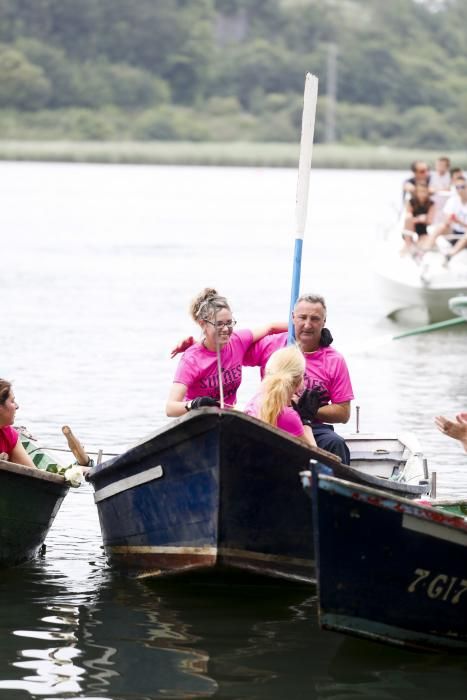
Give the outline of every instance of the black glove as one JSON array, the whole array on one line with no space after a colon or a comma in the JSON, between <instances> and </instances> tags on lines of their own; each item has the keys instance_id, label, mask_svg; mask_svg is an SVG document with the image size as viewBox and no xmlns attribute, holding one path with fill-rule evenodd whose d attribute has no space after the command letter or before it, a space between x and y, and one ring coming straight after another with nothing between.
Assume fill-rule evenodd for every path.
<instances>
[{"instance_id":1,"label":"black glove","mask_svg":"<svg viewBox=\"0 0 467 700\"><path fill-rule=\"evenodd\" d=\"M320 341L319 343L320 347L329 347L333 341L333 338L331 333L329 329L325 327L324 327L321 332Z\"/></svg>"},{"instance_id":2,"label":"black glove","mask_svg":"<svg viewBox=\"0 0 467 700\"><path fill-rule=\"evenodd\" d=\"M203 407L220 407L220 403L217 400L207 396L203 397L197 397L191 401L190 410L197 409Z\"/></svg>"},{"instance_id":3,"label":"black glove","mask_svg":"<svg viewBox=\"0 0 467 700\"><path fill-rule=\"evenodd\" d=\"M326 389L322 388L317 388L309 390L305 390L302 394L297 402L292 402L292 406L298 413L302 419L313 421L319 408L329 402L329 395Z\"/></svg>"}]
</instances>

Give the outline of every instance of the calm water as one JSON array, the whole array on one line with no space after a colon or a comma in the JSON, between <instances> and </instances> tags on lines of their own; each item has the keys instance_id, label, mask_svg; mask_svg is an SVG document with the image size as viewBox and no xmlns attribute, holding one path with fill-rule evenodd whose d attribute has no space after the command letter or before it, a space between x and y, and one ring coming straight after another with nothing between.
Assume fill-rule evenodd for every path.
<instances>
[{"instance_id":1,"label":"calm water","mask_svg":"<svg viewBox=\"0 0 467 700\"><path fill-rule=\"evenodd\" d=\"M205 285L214 285L231 299L239 326L258 326L287 315L293 242L296 172L292 170L128 167L2 163L0 169L3 196L0 214L0 295L2 311L1 376L13 379L21 407L17 418L50 447L65 445L59 427L68 422L88 449L119 450L165 422L163 408L175 366L168 353L177 339L196 332L186 312L190 298ZM467 660L392 650L318 631L314 591L286 586L228 588L224 586L193 587L129 582L113 576L105 565L91 489L86 485L68 496L49 536L45 559L0 575L0 697L13 700L25 698L89 698L130 699L208 697L282 700L286 698L464 698L467 676ZM439 495L467 495L467 460L457 444L436 432L432 417L440 412L450 415L467 406L467 335L461 328L394 341L384 339L424 319L396 323L383 318L369 265L374 243L395 218L402 173L331 171L315 171L312 175L301 289L323 293L329 304L328 321L337 347L347 354L364 431L415 430L438 477ZM252 394L257 382L256 370L247 370L240 396L242 402Z\"/></svg>"}]
</instances>

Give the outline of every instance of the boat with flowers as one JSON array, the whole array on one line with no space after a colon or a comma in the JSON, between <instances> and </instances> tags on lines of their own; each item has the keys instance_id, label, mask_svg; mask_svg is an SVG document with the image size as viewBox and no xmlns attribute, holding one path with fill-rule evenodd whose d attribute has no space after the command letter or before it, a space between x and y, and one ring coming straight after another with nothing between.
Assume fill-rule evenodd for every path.
<instances>
[{"instance_id":1,"label":"boat with flowers","mask_svg":"<svg viewBox=\"0 0 467 700\"><path fill-rule=\"evenodd\" d=\"M33 468L0 459L0 567L16 565L34 558L41 550L49 530L70 487L70 482L63 474L64 468L42 448L39 442L23 429L19 429L21 442L37 467Z\"/></svg>"}]
</instances>

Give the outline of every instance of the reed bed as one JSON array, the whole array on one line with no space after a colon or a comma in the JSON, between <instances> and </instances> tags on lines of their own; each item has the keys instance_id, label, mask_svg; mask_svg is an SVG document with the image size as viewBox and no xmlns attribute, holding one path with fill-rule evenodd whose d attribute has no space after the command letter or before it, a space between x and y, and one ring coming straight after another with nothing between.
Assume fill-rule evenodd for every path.
<instances>
[{"instance_id":1,"label":"reed bed","mask_svg":"<svg viewBox=\"0 0 467 700\"><path fill-rule=\"evenodd\" d=\"M298 167L299 144L286 143L230 142L104 142L42 141L6 141L0 141L0 161L31 161L136 164L272 167ZM447 153L408 149L398 149L385 146L357 146L316 144L313 151L313 168L363 169L397 169L406 170L414 159L425 159L433 166L438 155L448 155L453 165L466 168L467 156L463 151Z\"/></svg>"}]
</instances>

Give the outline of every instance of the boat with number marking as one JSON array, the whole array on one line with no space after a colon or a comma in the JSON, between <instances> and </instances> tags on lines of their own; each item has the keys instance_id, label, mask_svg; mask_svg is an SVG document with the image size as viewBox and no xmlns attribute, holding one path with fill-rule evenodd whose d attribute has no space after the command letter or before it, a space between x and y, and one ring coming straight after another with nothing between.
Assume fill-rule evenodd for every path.
<instances>
[{"instance_id":1,"label":"boat with number marking","mask_svg":"<svg viewBox=\"0 0 467 700\"><path fill-rule=\"evenodd\" d=\"M305 488L312 495L319 602L319 619L322 628L395 645L417 649L467 651L467 535L467 502L427 501L423 503L402 498L378 489L340 479L317 468L313 470L310 486L310 471L302 476Z\"/></svg>"},{"instance_id":2,"label":"boat with number marking","mask_svg":"<svg viewBox=\"0 0 467 700\"><path fill-rule=\"evenodd\" d=\"M130 575L147 577L199 572L223 573L234 570L308 583L315 580L313 530L310 504L297 479L298 472L309 467L310 459L317 459L345 478L373 484L409 498L416 498L430 489L421 454L403 440L381 436L372 438L361 434L346 436L354 466L344 466L337 457L318 448L310 448L301 441L248 415L230 409L202 408L177 419L117 457L94 467L87 477L93 484L105 551L111 565Z\"/></svg>"}]
</instances>

